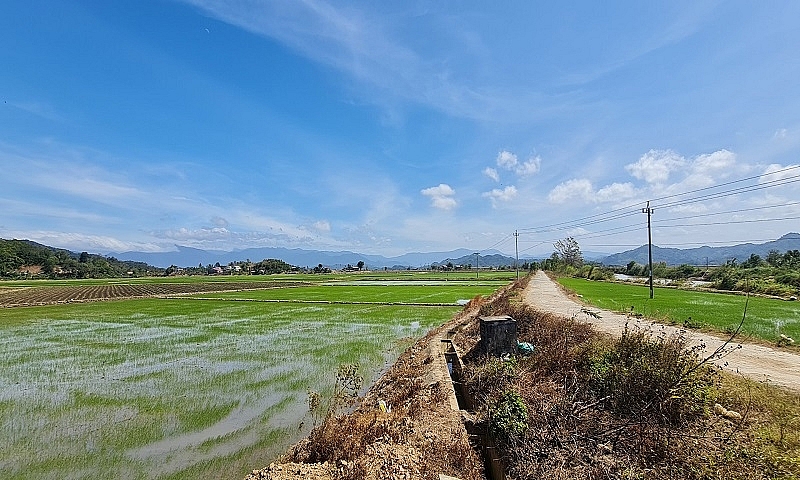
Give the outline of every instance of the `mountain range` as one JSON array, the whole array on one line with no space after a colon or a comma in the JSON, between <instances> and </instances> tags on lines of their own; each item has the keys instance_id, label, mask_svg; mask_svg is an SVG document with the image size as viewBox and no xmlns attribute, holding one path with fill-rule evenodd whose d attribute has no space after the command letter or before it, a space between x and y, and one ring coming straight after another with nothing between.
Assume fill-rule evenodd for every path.
<instances>
[{"instance_id":1,"label":"mountain range","mask_svg":"<svg viewBox=\"0 0 800 480\"><path fill-rule=\"evenodd\" d=\"M371 269L422 267L446 258L456 258L472 255L474 261L474 254L472 250L462 249L447 252L411 253L393 257L363 254L347 251L324 251L271 247L226 251L203 250L176 245L176 250L167 252L136 252L108 253L120 260L136 259L155 266L166 267L173 265L184 267L219 263L225 265L233 261L243 261L247 259L254 261L270 258L279 259L296 266L314 267L319 264L336 269L362 261Z\"/></svg>"},{"instance_id":2,"label":"mountain range","mask_svg":"<svg viewBox=\"0 0 800 480\"><path fill-rule=\"evenodd\" d=\"M800 233L789 233L776 240L760 244L747 243L730 246L716 247L705 246L688 249L664 248L653 245L653 263L665 262L669 265L680 265L684 264L695 265L719 265L724 264L730 260L735 259L739 262L746 260L754 253L764 259L772 249L782 253L791 250L800 250ZM648 246L644 245L635 249L600 258L598 262L607 265L625 265L632 261L642 264L648 264Z\"/></svg>"},{"instance_id":3,"label":"mountain range","mask_svg":"<svg viewBox=\"0 0 800 480\"><path fill-rule=\"evenodd\" d=\"M292 265L312 267L319 264L336 269L363 261L369 269L397 269L414 268L451 262L455 265L475 264L475 254L473 250L461 249L446 252L412 253L391 257L355 253L350 251L324 251L271 247L226 251L205 250L176 245L176 250L165 252L125 252L108 254L120 260L133 260L164 268L173 265L184 267L219 263L225 265L233 261L243 261L247 259L258 261L269 258L279 259ZM705 246L691 249L664 248L653 245L653 262L665 262L669 265L691 264L695 265L722 264L734 258L740 262L746 260L753 253L765 258L771 249L782 253L788 250L800 249L800 233L789 233L776 240L760 244L747 243L732 246L716 247ZM644 245L635 249L616 254L603 256L584 252L584 258L608 265L625 265L631 261L643 264L648 263L648 246ZM515 259L496 251L486 251L478 255L478 265L486 267L514 265ZM531 257L521 258L520 263L535 259Z\"/></svg>"}]
</instances>

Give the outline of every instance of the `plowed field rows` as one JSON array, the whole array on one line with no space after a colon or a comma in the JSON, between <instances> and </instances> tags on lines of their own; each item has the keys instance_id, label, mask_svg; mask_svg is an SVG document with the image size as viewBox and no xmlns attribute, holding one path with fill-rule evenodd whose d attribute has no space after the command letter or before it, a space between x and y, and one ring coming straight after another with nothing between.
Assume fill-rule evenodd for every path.
<instances>
[{"instance_id":1,"label":"plowed field rows","mask_svg":"<svg viewBox=\"0 0 800 480\"><path fill-rule=\"evenodd\" d=\"M163 284L122 284L28 287L6 290L0 290L0 307L13 307L43 305L65 303L110 300L117 299L151 297L209 292L262 289L293 286L301 284L294 282L207 282L209 283Z\"/></svg>"}]
</instances>

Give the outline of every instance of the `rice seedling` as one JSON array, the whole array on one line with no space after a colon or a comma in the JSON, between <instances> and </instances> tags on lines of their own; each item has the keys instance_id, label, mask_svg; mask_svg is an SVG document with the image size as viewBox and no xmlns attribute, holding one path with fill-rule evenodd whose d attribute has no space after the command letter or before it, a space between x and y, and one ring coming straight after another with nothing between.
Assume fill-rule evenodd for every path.
<instances>
[{"instance_id":1,"label":"rice seedling","mask_svg":"<svg viewBox=\"0 0 800 480\"><path fill-rule=\"evenodd\" d=\"M680 324L687 324L723 332L734 330L741 319L746 297L739 295L685 290L670 288L657 288L653 299L649 299L649 290L646 286L584 280L564 277L558 280L561 284L583 296L583 300L598 307L621 312L639 314L648 317ZM795 338L800 338L800 303L764 297L751 296L748 301L747 318L742 330L745 335L750 335L768 342L776 342L782 334Z\"/></svg>"},{"instance_id":2,"label":"rice seedling","mask_svg":"<svg viewBox=\"0 0 800 480\"><path fill-rule=\"evenodd\" d=\"M0 475L4 478L95 478L123 473L129 478L235 478L244 476L247 470L268 462L311 428L306 402L306 391L330 392L339 364L358 363L366 385L394 359L411 337L417 337L454 315L458 307L391 305L389 300L431 298L443 304L492 290L459 286L456 290L416 287L403 294L400 286L347 290L354 287L319 287L296 294L322 300L344 298L358 294L377 302L373 304L275 303L179 299L144 299L4 309L0 327L0 436L5 446L0 453ZM231 292L248 294L273 291Z\"/></svg>"}]
</instances>

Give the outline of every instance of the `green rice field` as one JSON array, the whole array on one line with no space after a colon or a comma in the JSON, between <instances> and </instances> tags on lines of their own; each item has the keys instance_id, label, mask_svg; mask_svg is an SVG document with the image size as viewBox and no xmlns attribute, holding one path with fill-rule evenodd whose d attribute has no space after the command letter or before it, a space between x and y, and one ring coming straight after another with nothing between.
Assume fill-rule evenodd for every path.
<instances>
[{"instance_id":1,"label":"green rice field","mask_svg":"<svg viewBox=\"0 0 800 480\"><path fill-rule=\"evenodd\" d=\"M565 287L583 296L584 301L599 308L626 313L639 313L646 317L682 324L687 323L693 326L717 331L728 332L737 327L742 318L747 300L746 318L743 327L743 334L774 343L782 333L800 341L800 302L752 296L748 299L743 295L685 290L672 288L655 288L653 300L649 298L649 287L622 283L593 281L564 277L558 280Z\"/></svg>"},{"instance_id":2,"label":"green rice field","mask_svg":"<svg viewBox=\"0 0 800 480\"><path fill-rule=\"evenodd\" d=\"M429 276L393 282L388 276L361 279L321 276L301 280L316 283L298 286L296 274L288 287L237 291L173 298L149 298L0 309L0 479L132 478L137 479L239 479L252 469L264 466L310 430L312 421L306 405L307 391L330 392L338 365L358 362L367 385L412 341L460 311L455 301L486 295L508 282L503 279L470 281Z\"/></svg>"}]
</instances>

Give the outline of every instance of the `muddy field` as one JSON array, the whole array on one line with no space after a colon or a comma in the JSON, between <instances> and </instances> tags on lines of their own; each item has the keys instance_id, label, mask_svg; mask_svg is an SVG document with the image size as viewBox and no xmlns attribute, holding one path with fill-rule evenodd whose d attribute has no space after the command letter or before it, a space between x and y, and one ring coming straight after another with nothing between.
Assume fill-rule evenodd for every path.
<instances>
[{"instance_id":1,"label":"muddy field","mask_svg":"<svg viewBox=\"0 0 800 480\"><path fill-rule=\"evenodd\" d=\"M0 289L0 307L5 308L25 306L32 306L79 302L111 300L119 299L156 297L200 293L262 289L298 286L299 282L249 282L242 282L171 283L135 284L113 284L91 285L24 287Z\"/></svg>"}]
</instances>

